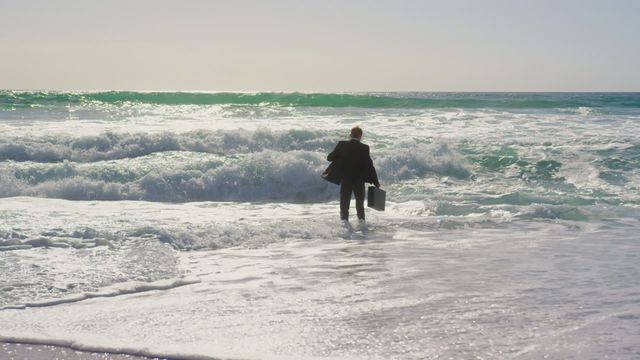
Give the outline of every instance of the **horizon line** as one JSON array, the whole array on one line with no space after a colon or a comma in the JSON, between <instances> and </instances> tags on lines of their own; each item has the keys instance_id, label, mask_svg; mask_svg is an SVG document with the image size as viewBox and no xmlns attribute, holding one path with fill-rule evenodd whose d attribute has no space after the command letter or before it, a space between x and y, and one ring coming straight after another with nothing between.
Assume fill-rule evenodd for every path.
<instances>
[{"instance_id":1,"label":"horizon line","mask_svg":"<svg viewBox=\"0 0 640 360\"><path fill-rule=\"evenodd\" d=\"M109 92L127 92L150 93L186 93L213 94L228 93L247 94L270 93L293 94L358 94L411 93L485 93L504 94L508 93L519 94L640 94L640 90L629 91L593 90L581 91L563 90L559 91L555 90L537 90L533 91L527 90L492 90L488 91L480 90L345 90L337 91L299 90L200 90L194 89L190 90L146 89L49 89L42 88L16 89L2 88L0 91L5 92L72 92L88 93Z\"/></svg>"}]
</instances>

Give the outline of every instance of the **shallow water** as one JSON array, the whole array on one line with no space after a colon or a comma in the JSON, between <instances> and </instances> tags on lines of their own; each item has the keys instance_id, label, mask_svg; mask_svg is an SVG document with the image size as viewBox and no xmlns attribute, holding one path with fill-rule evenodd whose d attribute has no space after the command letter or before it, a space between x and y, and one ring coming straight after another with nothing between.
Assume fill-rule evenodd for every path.
<instances>
[{"instance_id":1,"label":"shallow water","mask_svg":"<svg viewBox=\"0 0 640 360\"><path fill-rule=\"evenodd\" d=\"M44 94L3 92L0 101L0 290L0 339L66 346L92 351L115 350L137 355L190 357L199 356L254 358L565 358L606 357L633 359L640 355L640 280L638 267L640 110L637 94L383 94L335 96L249 94L239 98L228 95ZM362 125L389 202L385 212L367 211L368 228L344 228L338 223L337 187L318 178L326 164L324 157L354 122Z\"/></svg>"}]
</instances>

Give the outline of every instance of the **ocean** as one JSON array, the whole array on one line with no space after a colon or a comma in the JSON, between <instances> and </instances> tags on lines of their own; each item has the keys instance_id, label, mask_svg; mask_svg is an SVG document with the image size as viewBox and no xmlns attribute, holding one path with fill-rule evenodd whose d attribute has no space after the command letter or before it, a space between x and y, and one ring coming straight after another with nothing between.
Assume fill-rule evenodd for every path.
<instances>
[{"instance_id":1,"label":"ocean","mask_svg":"<svg viewBox=\"0 0 640 360\"><path fill-rule=\"evenodd\" d=\"M638 359L640 352L640 93L359 93L337 94L281 93L101 92L56 92L0 91L0 341L69 346L76 349L175 358L314 359ZM352 202L350 227L339 222L338 187L320 178L329 152L356 124L361 126L388 202L384 212L367 209L367 227L357 225Z\"/></svg>"}]
</instances>

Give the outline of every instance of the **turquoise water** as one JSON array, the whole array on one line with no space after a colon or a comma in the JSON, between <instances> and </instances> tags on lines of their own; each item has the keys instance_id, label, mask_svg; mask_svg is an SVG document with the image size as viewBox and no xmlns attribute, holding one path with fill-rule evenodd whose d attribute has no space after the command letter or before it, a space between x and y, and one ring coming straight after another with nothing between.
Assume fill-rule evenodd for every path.
<instances>
[{"instance_id":1,"label":"turquoise water","mask_svg":"<svg viewBox=\"0 0 640 360\"><path fill-rule=\"evenodd\" d=\"M309 107L349 107L372 108L473 108L542 109L581 107L602 108L640 108L640 93L634 93L351 93L223 93L155 92L110 91L106 92L50 92L0 91L0 108L21 108L38 107L59 104L89 104L93 103L112 104L130 103L168 105L247 105Z\"/></svg>"}]
</instances>

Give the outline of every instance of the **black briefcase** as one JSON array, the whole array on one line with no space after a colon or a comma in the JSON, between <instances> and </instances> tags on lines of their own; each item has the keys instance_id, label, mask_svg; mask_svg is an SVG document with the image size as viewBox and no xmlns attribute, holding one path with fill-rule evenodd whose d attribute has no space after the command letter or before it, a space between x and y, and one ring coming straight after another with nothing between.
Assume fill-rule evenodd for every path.
<instances>
[{"instance_id":1,"label":"black briefcase","mask_svg":"<svg viewBox=\"0 0 640 360\"><path fill-rule=\"evenodd\" d=\"M370 186L368 189L368 193L367 206L376 210L380 211L384 211L385 209L386 192L383 190L374 186Z\"/></svg>"}]
</instances>

